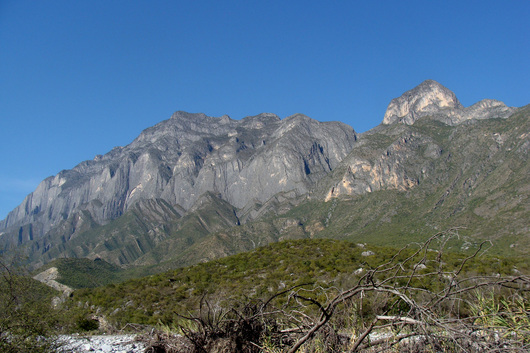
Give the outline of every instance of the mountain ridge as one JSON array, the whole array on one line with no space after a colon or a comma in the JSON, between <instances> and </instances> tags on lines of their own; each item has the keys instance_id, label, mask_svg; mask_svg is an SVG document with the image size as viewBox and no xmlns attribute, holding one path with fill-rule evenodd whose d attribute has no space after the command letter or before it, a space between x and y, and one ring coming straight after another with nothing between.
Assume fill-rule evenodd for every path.
<instances>
[{"instance_id":1,"label":"mountain ridge","mask_svg":"<svg viewBox=\"0 0 530 353\"><path fill-rule=\"evenodd\" d=\"M324 172L339 162L339 158L347 153L355 139L355 131L343 123L319 123L307 117L299 115L281 120L275 115L266 113L236 121L230 119L226 116L219 118L211 118L201 113L197 114L177 112L171 118L143 131L132 143L125 147L116 147L104 156L97 156L95 160L82 162L70 170L66 170L46 179L14 210L0 224L0 228L4 229L32 221L41 213L56 224L63 218L61 213L71 214L72 210L86 208L99 223L118 217L138 199L156 196L188 209L201 194L200 190L211 190L231 194L226 197L239 208L249 202L244 195L231 195L238 191L229 183L245 183L246 178L257 178L256 183L263 184L256 196L260 201L264 201L274 194L282 190L282 178L287 174L294 174L292 184L303 193L312 180L304 180L310 165L313 173ZM308 160L297 170L282 166L269 165L270 174L277 172L275 187L269 180L259 180L259 175L253 171L260 166L252 166L253 161L264 162L270 158L263 156L250 156L246 149L258 150L274 157L273 147L289 154L285 150L299 147L282 139L293 128L311 138L311 144L306 147ZM313 142L326 146L319 151L323 158L315 158L311 154ZM312 137L313 131L306 125L330 127L330 132L319 131ZM45 224L33 230L39 237L51 228ZM343 139L336 143L330 138L330 134L342 134ZM70 196L73 187L85 189L80 193ZM179 177L180 185L171 180L174 176ZM303 145L308 143L298 138L297 144ZM216 178L223 178L222 185L218 185ZM56 201L53 207L47 203L52 199ZM292 154L291 159L305 157ZM190 197L197 188L198 183L199 192ZM271 133L277 130L281 132L276 135ZM241 172L241 180L235 180ZM216 163L223 166L215 168ZM271 142L271 147L264 145Z\"/></svg>"},{"instance_id":2,"label":"mountain ridge","mask_svg":"<svg viewBox=\"0 0 530 353\"><path fill-rule=\"evenodd\" d=\"M174 267L224 256L283 239L314 237L334 237L366 240L368 234L383 234L398 242L397 233L424 232L446 225L472 225L471 240L494 235L479 222L505 224L510 217L518 217L517 221L499 232L498 239L512 239L515 251L521 253L528 240L527 214L528 182L524 177L530 172L524 162L528 152L528 107L511 108L496 100L483 100L467 108L463 107L453 93L435 81L428 80L391 101L381 125L359 135L346 124L335 122L318 122L302 114L296 114L282 120L274 114L266 113L236 121L227 116L212 118L200 113L175 112L171 118L146 129L131 143L44 180L35 192L47 191L46 197L58 200L53 206L64 211L53 213L48 204L33 203L33 193L14 211L15 215L0 222L0 230L7 234L0 239L0 250L16 245L25 248L32 263L37 266L59 257L100 257L119 266L160 265ZM91 195L112 194L114 198L81 198ZM53 219L56 224L46 226L41 219ZM503 197L511 207L499 205ZM343 207L359 214L348 214ZM67 197L78 195L75 202ZM395 234L388 233L394 224Z\"/></svg>"}]
</instances>

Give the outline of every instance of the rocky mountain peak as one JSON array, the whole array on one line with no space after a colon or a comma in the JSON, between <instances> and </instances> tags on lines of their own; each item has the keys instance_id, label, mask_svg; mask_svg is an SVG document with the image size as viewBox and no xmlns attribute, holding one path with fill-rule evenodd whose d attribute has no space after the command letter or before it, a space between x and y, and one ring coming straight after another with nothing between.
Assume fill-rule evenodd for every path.
<instances>
[{"instance_id":1,"label":"rocky mountain peak","mask_svg":"<svg viewBox=\"0 0 530 353\"><path fill-rule=\"evenodd\" d=\"M261 113L261 114L254 116L245 117L241 122L244 127L252 129L260 129L266 126L270 125L274 125L279 122L280 122L280 118L276 114L268 113Z\"/></svg>"},{"instance_id":2,"label":"rocky mountain peak","mask_svg":"<svg viewBox=\"0 0 530 353\"><path fill-rule=\"evenodd\" d=\"M191 113L183 111L176 111L176 112L172 114L171 119L176 120L184 120L182 121L191 120L200 120L206 118L206 115L203 113Z\"/></svg>"},{"instance_id":3,"label":"rocky mountain peak","mask_svg":"<svg viewBox=\"0 0 530 353\"><path fill-rule=\"evenodd\" d=\"M418 118L427 114L432 114L448 108L463 108L463 107L453 92L437 82L433 80L426 80L416 87L406 92L398 98L393 98L388 106L383 120L383 124L390 124L396 121L409 125L413 124Z\"/></svg>"}]
</instances>

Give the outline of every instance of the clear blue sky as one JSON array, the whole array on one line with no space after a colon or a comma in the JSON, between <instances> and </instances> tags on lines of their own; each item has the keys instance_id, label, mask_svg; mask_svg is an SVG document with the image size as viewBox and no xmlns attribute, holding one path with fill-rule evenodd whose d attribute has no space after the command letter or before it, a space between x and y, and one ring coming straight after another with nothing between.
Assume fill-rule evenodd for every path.
<instances>
[{"instance_id":1,"label":"clear blue sky","mask_svg":"<svg viewBox=\"0 0 530 353\"><path fill-rule=\"evenodd\" d=\"M303 113L319 121L340 120L361 132L378 125L390 100L427 79L434 79L454 91L465 107L485 98L498 99L513 107L530 104L530 1L258 1L172 1L56 0L46 1L0 0L0 220L44 179L119 145L127 145L144 129L170 117L174 111L202 112L211 116L230 115L234 120L268 111L283 118L296 113Z\"/></svg>"}]
</instances>

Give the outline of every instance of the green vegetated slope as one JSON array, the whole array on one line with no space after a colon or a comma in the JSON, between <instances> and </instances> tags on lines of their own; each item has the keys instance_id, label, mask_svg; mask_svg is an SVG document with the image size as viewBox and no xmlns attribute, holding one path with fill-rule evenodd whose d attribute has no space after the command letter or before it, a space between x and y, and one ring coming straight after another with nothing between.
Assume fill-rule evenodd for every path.
<instances>
[{"instance_id":1,"label":"green vegetated slope","mask_svg":"<svg viewBox=\"0 0 530 353\"><path fill-rule=\"evenodd\" d=\"M221 308L237 307L246 303L251 299L266 299L295 285L308 284L308 289L318 285L327 288L333 287L345 289L355 284L366 271L374 268L390 260L397 250L389 247L366 246L346 241L318 239L284 241L261 247L256 250L193 266L169 271L159 274L93 289L84 289L75 291L71 300L73 310L78 317L87 317L95 311L117 326L129 323L169 325L180 320L179 315L185 315L199 308L201 300L207 300L212 307ZM505 259L482 254L468 263L464 268L465 275L528 273L530 264L520 259ZM455 269L465 256L461 254L453 253L443 255L448 270ZM427 260L422 271L431 272L436 270L437 262ZM417 247L413 246L398 255L401 260L411 255ZM420 285L433 289L440 284L438 280ZM428 252L427 258L436 258L438 252ZM287 299L279 296L277 304L281 304Z\"/></svg>"},{"instance_id":2,"label":"green vegetated slope","mask_svg":"<svg viewBox=\"0 0 530 353\"><path fill-rule=\"evenodd\" d=\"M83 212L75 214L63 222L60 226L53 229L44 237L33 241L30 252L34 255L29 260L34 264L42 264L57 258L76 258L89 257L94 258L98 257L118 265L122 265L131 263L146 252L152 249L162 239L174 233L178 226L178 222L181 217L179 211L164 201L158 200L144 200L138 203L122 216L105 225L99 225L92 220L89 212ZM72 235L71 227L75 229Z\"/></svg>"},{"instance_id":3,"label":"green vegetated slope","mask_svg":"<svg viewBox=\"0 0 530 353\"><path fill-rule=\"evenodd\" d=\"M530 123L530 109L527 107L507 120L495 119L468 123L452 127L429 120L419 121L407 128L413 132L434 139L440 148L440 155L427 163L427 175L418 179L420 184L406 191L384 190L368 194L340 203L331 214L329 222L331 229L321 235L347 237L389 244L401 244L416 240L418 232L441 230L456 226L467 228L460 232L473 242L489 239L495 242L494 251L506 254L528 254L530 239L528 225L530 220L528 176L530 172L528 161Z\"/></svg>"},{"instance_id":4,"label":"green vegetated slope","mask_svg":"<svg viewBox=\"0 0 530 353\"><path fill-rule=\"evenodd\" d=\"M91 288L103 286L112 283L123 281L129 277L126 271L115 265L98 258L93 260L82 258L64 258L57 259L40 268L37 272L41 272L49 268L53 267L57 268L59 275L57 281L73 289L86 288Z\"/></svg>"},{"instance_id":5,"label":"green vegetated slope","mask_svg":"<svg viewBox=\"0 0 530 353\"><path fill-rule=\"evenodd\" d=\"M49 352L56 351L55 328L64 322L59 310L53 310L52 298L60 293L51 288L27 276L11 262L6 260L6 256L1 256L0 262L0 352Z\"/></svg>"},{"instance_id":6,"label":"green vegetated slope","mask_svg":"<svg viewBox=\"0 0 530 353\"><path fill-rule=\"evenodd\" d=\"M26 274L22 274L15 268L11 268L6 273L4 268L2 268L2 275L0 279L0 291L2 294L1 298L7 298L13 293L14 296L20 297L20 301L31 300L35 302L39 301L47 305L51 303L52 298L60 294L58 291L30 277ZM14 303L9 303L7 299L3 304L8 305ZM15 302L15 308L16 306L16 300Z\"/></svg>"}]
</instances>

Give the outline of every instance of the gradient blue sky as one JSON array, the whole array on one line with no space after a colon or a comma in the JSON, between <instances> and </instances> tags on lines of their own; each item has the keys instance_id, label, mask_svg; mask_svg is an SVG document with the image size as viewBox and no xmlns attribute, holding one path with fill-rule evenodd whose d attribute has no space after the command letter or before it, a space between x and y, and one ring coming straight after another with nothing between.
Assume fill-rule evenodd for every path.
<instances>
[{"instance_id":1,"label":"gradient blue sky","mask_svg":"<svg viewBox=\"0 0 530 353\"><path fill-rule=\"evenodd\" d=\"M146 1L54 0L46 1L0 0L0 220L44 179L119 145L127 145L144 129L170 117L174 111L202 112L211 116L230 115L234 120L268 111L283 118L301 112L319 121L340 120L362 132L378 125L390 100L427 79L434 79L454 91L465 107L485 98L498 99L513 107L530 104L530 1L285 1Z\"/></svg>"}]
</instances>

